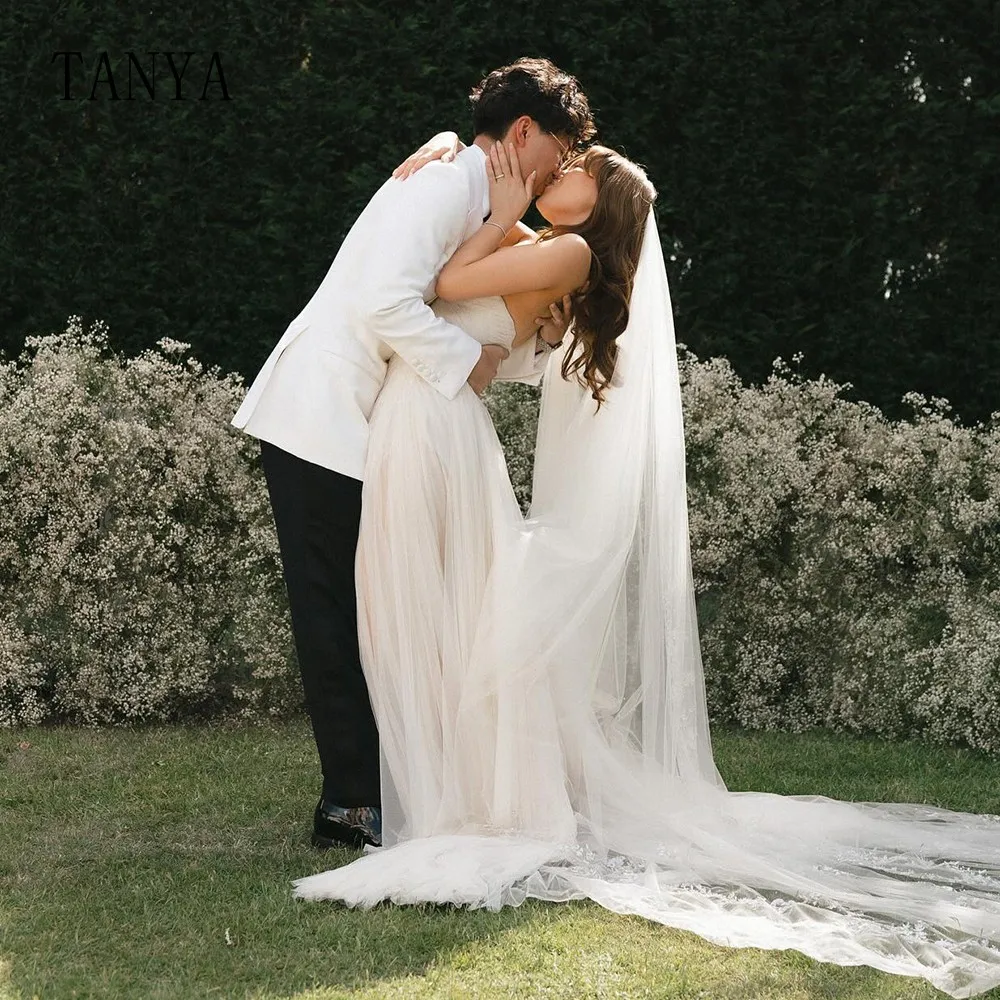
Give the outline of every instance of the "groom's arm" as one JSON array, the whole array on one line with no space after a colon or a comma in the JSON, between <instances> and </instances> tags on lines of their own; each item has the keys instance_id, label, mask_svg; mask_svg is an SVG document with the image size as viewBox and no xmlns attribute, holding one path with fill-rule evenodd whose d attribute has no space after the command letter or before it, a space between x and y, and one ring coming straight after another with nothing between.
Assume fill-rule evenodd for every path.
<instances>
[{"instance_id":1,"label":"groom's arm","mask_svg":"<svg viewBox=\"0 0 1000 1000\"><path fill-rule=\"evenodd\" d=\"M469 212L469 181L459 165L431 163L405 181L389 179L376 196L380 203L372 214L371 239L366 259L359 265L359 300L364 303L361 318L371 331L448 399L455 397L480 359L482 345L459 327L435 315L422 297L452 250L461 242Z\"/></svg>"}]
</instances>

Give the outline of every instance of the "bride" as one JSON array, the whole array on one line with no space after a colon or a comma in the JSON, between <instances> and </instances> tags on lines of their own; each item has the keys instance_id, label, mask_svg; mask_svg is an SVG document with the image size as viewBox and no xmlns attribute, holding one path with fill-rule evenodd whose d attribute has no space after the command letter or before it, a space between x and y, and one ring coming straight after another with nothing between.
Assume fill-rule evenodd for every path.
<instances>
[{"instance_id":1,"label":"bride","mask_svg":"<svg viewBox=\"0 0 1000 1000\"><path fill-rule=\"evenodd\" d=\"M352 904L437 902L496 908L532 898L557 901L579 898L690 931L723 945L798 950L819 960L923 977L956 998L1000 985L1000 819L917 805L838 802L824 797L727 792L712 757L689 555L681 403L669 289L652 206L657 195L640 167L599 145L576 156L535 204L551 226L537 235L518 222L531 200L515 154L495 145L487 162L492 215L444 266L432 308L483 342L533 351L538 308L569 293L574 323L548 361L538 431L530 517L522 518L486 407L468 386L449 402L395 356L373 412L356 570L362 659L381 740L384 846L343 867L297 880L296 896Z\"/></svg>"}]
</instances>

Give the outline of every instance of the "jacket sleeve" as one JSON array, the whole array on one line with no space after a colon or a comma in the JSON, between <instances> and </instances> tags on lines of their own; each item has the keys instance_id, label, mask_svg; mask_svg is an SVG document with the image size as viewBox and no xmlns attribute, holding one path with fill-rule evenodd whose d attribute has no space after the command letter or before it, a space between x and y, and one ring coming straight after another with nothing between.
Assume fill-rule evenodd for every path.
<instances>
[{"instance_id":1,"label":"jacket sleeve","mask_svg":"<svg viewBox=\"0 0 1000 1000\"><path fill-rule=\"evenodd\" d=\"M460 391L481 356L481 344L459 327L435 315L423 297L446 260L462 241L469 212L469 180L461 164L435 162L429 164L405 181L389 179L380 191L378 210L372 213L370 250L357 269L363 323L426 380L450 400Z\"/></svg>"}]
</instances>

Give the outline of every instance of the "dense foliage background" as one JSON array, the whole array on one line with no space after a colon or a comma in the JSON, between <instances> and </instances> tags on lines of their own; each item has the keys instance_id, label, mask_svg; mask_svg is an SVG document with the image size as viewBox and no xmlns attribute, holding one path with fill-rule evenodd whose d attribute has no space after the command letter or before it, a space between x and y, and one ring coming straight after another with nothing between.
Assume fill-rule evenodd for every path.
<instances>
[{"instance_id":1,"label":"dense foliage background","mask_svg":"<svg viewBox=\"0 0 1000 1000\"><path fill-rule=\"evenodd\" d=\"M579 0L570 5L428 0L408 5L341 0L169 5L160 12L111 0L22 0L0 8L0 136L0 349L14 358L28 335L62 328L69 313L108 321L112 344L134 355L166 335L190 342L201 361L252 377L287 324L314 292L356 214L402 156L439 128L454 127L468 140L467 91L485 72L522 54L546 55L578 76L594 106L602 140L646 165L659 189L658 221L668 251L679 336L702 357L726 356L744 379L763 380L775 356L803 352L802 371L854 383L853 394L899 416L905 391L948 397L966 422L986 418L1000 398L1000 297L996 234L1000 229L1000 54L997 6L983 0L697 1ZM154 76L155 99L134 78L128 101L128 51ZM164 52L191 53L178 101ZM217 70L205 85L212 52L218 52L230 100L223 100ZM81 52L70 64L71 98L64 101L62 50ZM120 98L112 100L104 51Z\"/></svg>"}]
</instances>

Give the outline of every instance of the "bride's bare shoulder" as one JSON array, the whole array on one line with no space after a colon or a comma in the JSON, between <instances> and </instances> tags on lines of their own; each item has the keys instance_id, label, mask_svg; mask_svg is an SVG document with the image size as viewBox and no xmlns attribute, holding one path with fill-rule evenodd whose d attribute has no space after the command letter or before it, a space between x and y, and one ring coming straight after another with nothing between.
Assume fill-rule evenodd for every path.
<instances>
[{"instance_id":1,"label":"bride's bare shoulder","mask_svg":"<svg viewBox=\"0 0 1000 1000\"><path fill-rule=\"evenodd\" d=\"M579 284L589 275L591 260L591 250L584 237L576 233L564 233L545 240L538 240L533 248L537 254L543 252L550 256L557 257L562 271L577 275Z\"/></svg>"}]
</instances>

